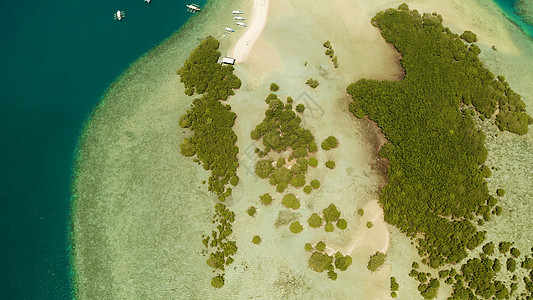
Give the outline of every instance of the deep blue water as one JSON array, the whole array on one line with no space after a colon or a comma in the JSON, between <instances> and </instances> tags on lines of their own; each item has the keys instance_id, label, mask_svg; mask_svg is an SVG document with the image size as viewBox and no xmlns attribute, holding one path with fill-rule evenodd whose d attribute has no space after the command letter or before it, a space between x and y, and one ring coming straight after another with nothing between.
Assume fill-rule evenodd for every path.
<instances>
[{"instance_id":1,"label":"deep blue water","mask_svg":"<svg viewBox=\"0 0 533 300\"><path fill-rule=\"evenodd\" d=\"M153 0L150 5L141 0L98 0L94 1L44 0L2 0L0 4L0 158L1 177L0 190L1 207L0 212L0 299L67 299L71 297L68 240L70 185L75 149L83 124L109 84L137 58L177 30L190 16L184 4L192 0ZM118 9L124 10L127 17L121 22L113 21L113 13ZM207 0L194 0L202 6Z\"/></svg>"},{"instance_id":2,"label":"deep blue water","mask_svg":"<svg viewBox=\"0 0 533 300\"><path fill-rule=\"evenodd\" d=\"M509 20L516 24L523 32L533 38L533 26L524 22L520 16L515 13L515 11L514 6L517 1L518 0L493 0L501 9Z\"/></svg>"}]
</instances>

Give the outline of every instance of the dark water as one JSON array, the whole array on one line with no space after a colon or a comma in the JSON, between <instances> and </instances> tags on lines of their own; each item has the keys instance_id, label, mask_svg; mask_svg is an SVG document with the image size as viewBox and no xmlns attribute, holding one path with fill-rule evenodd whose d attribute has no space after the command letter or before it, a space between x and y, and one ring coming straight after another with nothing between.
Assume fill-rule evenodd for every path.
<instances>
[{"instance_id":1,"label":"dark water","mask_svg":"<svg viewBox=\"0 0 533 300\"><path fill-rule=\"evenodd\" d=\"M0 232L2 241L0 248L0 299L67 299L71 297L68 240L70 185L75 148L82 126L108 85L137 58L177 30L191 16L186 11L186 0L153 0L150 5L140 0L55 1L33 0L2 0L0 4L0 94L0 156L1 166L0 200ZM113 21L113 13L118 9L124 10L127 17L121 22ZM202 6L207 0L194 0Z\"/></svg>"},{"instance_id":2,"label":"dark water","mask_svg":"<svg viewBox=\"0 0 533 300\"><path fill-rule=\"evenodd\" d=\"M523 21L523 20L520 16L516 14L515 7L517 0L493 0L501 9L508 19L514 23L526 34L533 38L533 26Z\"/></svg>"}]
</instances>

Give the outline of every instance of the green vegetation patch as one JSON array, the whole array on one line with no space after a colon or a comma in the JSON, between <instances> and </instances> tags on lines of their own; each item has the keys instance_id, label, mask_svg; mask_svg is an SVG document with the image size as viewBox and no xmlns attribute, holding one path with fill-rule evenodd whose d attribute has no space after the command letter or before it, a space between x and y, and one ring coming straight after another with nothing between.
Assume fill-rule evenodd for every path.
<instances>
[{"instance_id":1,"label":"green vegetation patch","mask_svg":"<svg viewBox=\"0 0 533 300\"><path fill-rule=\"evenodd\" d=\"M325 231L328 232L333 232L334 230L334 225L331 223L327 223L324 227Z\"/></svg>"},{"instance_id":2,"label":"green vegetation patch","mask_svg":"<svg viewBox=\"0 0 533 300\"><path fill-rule=\"evenodd\" d=\"M254 217L257 211L256 207L252 206L251 206L246 210L248 211L246 211L249 216Z\"/></svg>"},{"instance_id":3,"label":"green vegetation patch","mask_svg":"<svg viewBox=\"0 0 533 300\"><path fill-rule=\"evenodd\" d=\"M303 190L306 194L310 194L313 190L313 187L309 185L305 186Z\"/></svg>"},{"instance_id":4,"label":"green vegetation patch","mask_svg":"<svg viewBox=\"0 0 533 300\"><path fill-rule=\"evenodd\" d=\"M381 266L384 264L386 256L384 253L378 251L370 257L370 259L367 265L367 268L371 271L375 271Z\"/></svg>"},{"instance_id":5,"label":"green vegetation patch","mask_svg":"<svg viewBox=\"0 0 533 300\"><path fill-rule=\"evenodd\" d=\"M290 231L295 234L301 232L303 230L303 226L297 221L296 221L292 223L291 223L289 227Z\"/></svg>"},{"instance_id":6,"label":"green vegetation patch","mask_svg":"<svg viewBox=\"0 0 533 300\"><path fill-rule=\"evenodd\" d=\"M219 46L219 41L209 36L201 42L197 48L192 51L189 57L181 68L176 72L180 77L180 81L185 85L185 93L190 96L194 94L204 94L209 97L218 100L226 100L230 95L234 95L233 89L238 89L241 85L241 81L233 72L234 68L230 65L222 65L217 62L221 54L218 50Z\"/></svg>"},{"instance_id":7,"label":"green vegetation patch","mask_svg":"<svg viewBox=\"0 0 533 300\"><path fill-rule=\"evenodd\" d=\"M213 230L210 236L205 236L202 241L209 255L209 257L206 262L209 266L216 270L225 271L225 267L233 262L234 260L232 256L237 252L237 246L235 241L229 240L230 235L233 233L232 228L232 223L235 219L235 214L231 211L222 203L217 203L215 206L215 213L213 216L213 223L218 224L216 227L218 231ZM224 279L223 274L219 274L212 279L211 284L215 287L220 288L224 283Z\"/></svg>"},{"instance_id":8,"label":"green vegetation patch","mask_svg":"<svg viewBox=\"0 0 533 300\"><path fill-rule=\"evenodd\" d=\"M333 257L330 256L326 254L318 252L314 252L311 256L309 260L309 267L315 271L318 272L322 272L329 269L333 262Z\"/></svg>"},{"instance_id":9,"label":"green vegetation patch","mask_svg":"<svg viewBox=\"0 0 533 300\"><path fill-rule=\"evenodd\" d=\"M398 282L397 282L395 277L391 277L390 280L390 289L393 293L394 292L399 290L399 286Z\"/></svg>"},{"instance_id":10,"label":"green vegetation patch","mask_svg":"<svg viewBox=\"0 0 533 300\"><path fill-rule=\"evenodd\" d=\"M252 244L253 243L257 245L259 245L260 244L262 240L260 236L256 235L255 235L252 240Z\"/></svg>"},{"instance_id":11,"label":"green vegetation patch","mask_svg":"<svg viewBox=\"0 0 533 300\"><path fill-rule=\"evenodd\" d=\"M234 94L233 89L239 88L241 84L240 80L233 74L233 66L222 66L217 63L220 53L218 49L219 43L216 39L207 38L193 51L188 59L177 72L186 89L186 94L191 95L195 93L204 94L201 98L194 99L192 107L185 115L181 116L179 123L183 128L188 128L193 131L193 136L184 140L180 146L182 155L189 157L196 156L203 164L204 169L211 171L208 188L212 192L216 193L222 201L231 194L231 187L226 188L227 183L238 183L236 172L238 165L237 155L240 149L235 145L237 138L232 128L235 122L236 114L232 112L230 105L224 105L218 100L224 100Z\"/></svg>"},{"instance_id":12,"label":"green vegetation patch","mask_svg":"<svg viewBox=\"0 0 533 300\"><path fill-rule=\"evenodd\" d=\"M326 41L323 45L326 49L325 51L325 55L329 56L331 59L333 63L335 68L338 68L338 60L337 56L334 55L334 51L330 41Z\"/></svg>"},{"instance_id":13,"label":"green vegetation patch","mask_svg":"<svg viewBox=\"0 0 533 300\"><path fill-rule=\"evenodd\" d=\"M460 110L461 105L471 105L485 117L490 118L498 105L500 109L496 121L499 128L520 134L526 133L529 118L525 113L525 106L519 95L513 92L502 79L494 80L494 75L484 67L478 57L480 50L475 44L467 45L454 33L442 26L442 18L436 14L420 14L403 6L400 10L391 9L378 13L372 20L373 25L380 28L384 38L395 46L402 55L401 63L405 70L405 78L400 81L382 81L363 79L351 85L347 89L354 101L349 106L351 112L358 117L366 115L377 123L389 141L379 153L389 160L388 184L382 190L379 201L384 210L385 220L418 241L419 252L432 268L448 263L458 263L467 256L467 249L473 249L483 242L485 233L478 231L473 222L484 216L477 213L479 208L484 205L489 197L487 186L481 168L487 157L484 134L476 128L469 109Z\"/></svg>"},{"instance_id":14,"label":"green vegetation patch","mask_svg":"<svg viewBox=\"0 0 533 300\"><path fill-rule=\"evenodd\" d=\"M320 182L316 179L315 179L311 181L310 184L312 188L317 189L320 187Z\"/></svg>"},{"instance_id":15,"label":"green vegetation patch","mask_svg":"<svg viewBox=\"0 0 533 300\"><path fill-rule=\"evenodd\" d=\"M266 193L260 196L260 201L263 205L267 206L271 204L273 200L272 196L268 193Z\"/></svg>"},{"instance_id":16,"label":"green vegetation patch","mask_svg":"<svg viewBox=\"0 0 533 300\"><path fill-rule=\"evenodd\" d=\"M315 245L315 249L320 252L324 252L326 248L326 244L324 242L320 241Z\"/></svg>"},{"instance_id":17,"label":"green vegetation patch","mask_svg":"<svg viewBox=\"0 0 533 300\"><path fill-rule=\"evenodd\" d=\"M216 275L218 276L213 277L211 281L211 285L216 288L221 288L224 284L224 276L220 275Z\"/></svg>"},{"instance_id":18,"label":"green vegetation patch","mask_svg":"<svg viewBox=\"0 0 533 300\"><path fill-rule=\"evenodd\" d=\"M275 83L271 83L270 88L270 90L274 92L279 90L279 86Z\"/></svg>"},{"instance_id":19,"label":"green vegetation patch","mask_svg":"<svg viewBox=\"0 0 533 300\"><path fill-rule=\"evenodd\" d=\"M318 166L318 160L315 158L313 157L309 159L309 166L316 167Z\"/></svg>"},{"instance_id":20,"label":"green vegetation patch","mask_svg":"<svg viewBox=\"0 0 533 300\"><path fill-rule=\"evenodd\" d=\"M486 299L493 297L497 299L503 299L508 297L509 291L503 282L495 279L497 273L501 268L498 259L493 260L484 256L483 258L475 258L469 259L466 263L461 266L460 275L458 273L455 277L456 282L453 286L453 290L452 299L476 299L475 295L479 296Z\"/></svg>"},{"instance_id":21,"label":"green vegetation patch","mask_svg":"<svg viewBox=\"0 0 533 300\"><path fill-rule=\"evenodd\" d=\"M284 196L282 201L282 205L288 208L295 209L293 210L299 209L300 205L300 203L294 194L290 193Z\"/></svg>"},{"instance_id":22,"label":"green vegetation patch","mask_svg":"<svg viewBox=\"0 0 533 300\"><path fill-rule=\"evenodd\" d=\"M294 150L301 148L308 149L311 143L314 142L314 137L310 131L299 126L302 120L292 109L286 108L281 100L275 94L270 94L265 101L268 103L269 107L265 113L265 117L261 123L257 125L251 133L251 139L256 140L262 139L265 148L263 152L267 153L273 150L278 152L282 152L286 150L290 147Z\"/></svg>"},{"instance_id":23,"label":"green vegetation patch","mask_svg":"<svg viewBox=\"0 0 533 300\"><path fill-rule=\"evenodd\" d=\"M315 229L321 227L322 223L322 219L317 213L313 213L309 219L308 218L308 223L310 227L315 228Z\"/></svg>"},{"instance_id":24,"label":"green vegetation patch","mask_svg":"<svg viewBox=\"0 0 533 300\"><path fill-rule=\"evenodd\" d=\"M292 109L292 105L284 105L282 101L274 94L270 94L265 100L269 107L265 113L265 117L261 123L257 125L250 135L253 140L261 140L265 150L255 150L262 157L273 151L280 153L289 150L293 150L287 160L283 157L279 157L274 165L273 160L260 160L255 167L255 173L261 178L269 178L270 184L275 185L277 191L281 193L287 188L289 184L297 188L304 187L306 183L305 178L305 174L308 170L309 162L307 158L310 153L317 151L315 139L312 133L307 129L302 128L300 124L302 120ZM285 166L288 162L293 165L289 169ZM309 188L306 193L310 193Z\"/></svg>"},{"instance_id":25,"label":"green vegetation patch","mask_svg":"<svg viewBox=\"0 0 533 300\"><path fill-rule=\"evenodd\" d=\"M460 38L464 40L469 43L472 43L477 42L477 35L471 31L467 31L469 30L465 31L460 36Z\"/></svg>"},{"instance_id":26,"label":"green vegetation patch","mask_svg":"<svg viewBox=\"0 0 533 300\"><path fill-rule=\"evenodd\" d=\"M352 260L351 256L347 255L344 255L340 252L336 252L335 255L335 267L340 270L343 271L344 271L352 264Z\"/></svg>"},{"instance_id":27,"label":"green vegetation patch","mask_svg":"<svg viewBox=\"0 0 533 300\"><path fill-rule=\"evenodd\" d=\"M338 220L341 214L340 212L334 204L330 204L328 207L323 210L323 214L325 222L329 223L334 222Z\"/></svg>"},{"instance_id":28,"label":"green vegetation patch","mask_svg":"<svg viewBox=\"0 0 533 300\"><path fill-rule=\"evenodd\" d=\"M314 89L314 88L318 87L319 83L318 80L311 78L309 78L306 82L307 85Z\"/></svg>"},{"instance_id":29,"label":"green vegetation patch","mask_svg":"<svg viewBox=\"0 0 533 300\"><path fill-rule=\"evenodd\" d=\"M339 219L336 224L336 225L339 229L343 230L347 229L347 221L344 219Z\"/></svg>"},{"instance_id":30,"label":"green vegetation patch","mask_svg":"<svg viewBox=\"0 0 533 300\"><path fill-rule=\"evenodd\" d=\"M336 165L336 163L334 161L330 160L328 160L325 164L327 168L332 169L334 169Z\"/></svg>"},{"instance_id":31,"label":"green vegetation patch","mask_svg":"<svg viewBox=\"0 0 533 300\"><path fill-rule=\"evenodd\" d=\"M321 148L325 150L329 150L338 147L338 146L339 143L337 138L333 136L330 136L324 140L321 144Z\"/></svg>"}]
</instances>

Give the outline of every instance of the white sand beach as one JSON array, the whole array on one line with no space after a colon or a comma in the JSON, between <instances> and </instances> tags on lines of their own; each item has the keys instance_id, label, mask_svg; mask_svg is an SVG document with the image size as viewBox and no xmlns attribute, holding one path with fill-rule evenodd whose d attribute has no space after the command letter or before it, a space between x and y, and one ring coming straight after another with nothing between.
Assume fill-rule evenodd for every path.
<instances>
[{"instance_id":1,"label":"white sand beach","mask_svg":"<svg viewBox=\"0 0 533 300\"><path fill-rule=\"evenodd\" d=\"M239 63L245 61L256 42L260 36L266 24L269 12L270 2L272 0L253 0L253 4L251 22L243 35L239 39L235 45L231 53L231 57L235 58L236 62Z\"/></svg>"}]
</instances>

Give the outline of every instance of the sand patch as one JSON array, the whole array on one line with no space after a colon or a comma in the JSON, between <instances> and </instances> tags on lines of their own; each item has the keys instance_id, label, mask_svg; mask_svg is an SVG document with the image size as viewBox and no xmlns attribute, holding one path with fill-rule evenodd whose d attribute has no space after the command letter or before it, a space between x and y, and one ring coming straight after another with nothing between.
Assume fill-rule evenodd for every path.
<instances>
[{"instance_id":1,"label":"sand patch","mask_svg":"<svg viewBox=\"0 0 533 300\"><path fill-rule=\"evenodd\" d=\"M251 51L266 25L267 20L269 11L270 4L270 0L254 0L253 2L251 22L248 28L242 36L237 42L234 47L232 51L232 57L234 57L238 63L245 61Z\"/></svg>"}]
</instances>

